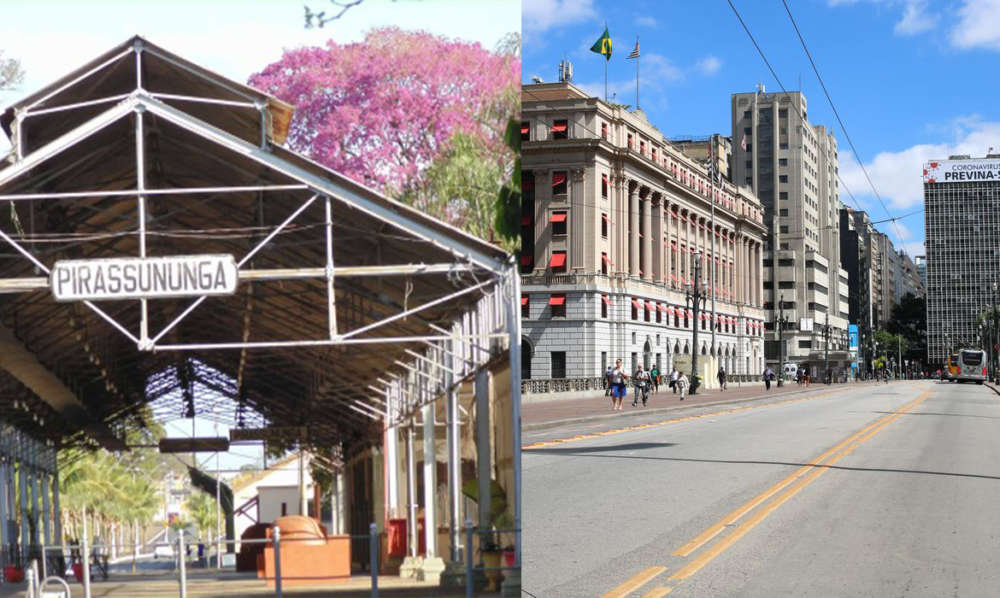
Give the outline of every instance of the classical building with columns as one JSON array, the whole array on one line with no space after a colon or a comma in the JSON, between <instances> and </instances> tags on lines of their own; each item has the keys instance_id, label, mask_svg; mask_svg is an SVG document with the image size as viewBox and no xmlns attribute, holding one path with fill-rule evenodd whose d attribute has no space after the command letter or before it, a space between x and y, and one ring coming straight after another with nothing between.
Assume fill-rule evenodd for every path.
<instances>
[{"instance_id":1,"label":"classical building with columns","mask_svg":"<svg viewBox=\"0 0 1000 598\"><path fill-rule=\"evenodd\" d=\"M763 208L751 191L725 179L713 186L704 161L693 160L671 144L640 110L631 111L595 98L568 82L524 85L522 89L522 177L524 198L522 212L522 378L567 379L601 376L606 366L620 358L633 371L638 363L669 372L677 354L715 355L729 374L758 375L763 367ZM695 276L695 264L699 259L708 300L697 323L685 293ZM698 347L693 347L693 327L698 326Z\"/></svg>"}]
</instances>

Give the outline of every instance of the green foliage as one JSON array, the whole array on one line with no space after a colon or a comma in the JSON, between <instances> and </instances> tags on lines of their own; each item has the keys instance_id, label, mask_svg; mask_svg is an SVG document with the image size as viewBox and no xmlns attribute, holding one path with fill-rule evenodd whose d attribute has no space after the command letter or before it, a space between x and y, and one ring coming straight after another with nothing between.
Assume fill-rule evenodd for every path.
<instances>
[{"instance_id":1,"label":"green foliage","mask_svg":"<svg viewBox=\"0 0 1000 598\"><path fill-rule=\"evenodd\" d=\"M196 490L192 492L185 504L186 510L192 524L196 527L198 535L202 540L214 537L217 529L217 505L215 499L204 492Z\"/></svg>"},{"instance_id":2,"label":"green foliage","mask_svg":"<svg viewBox=\"0 0 1000 598\"><path fill-rule=\"evenodd\" d=\"M922 362L926 360L927 351L926 344L926 332L927 328L926 313L926 302L924 298L908 294L903 297L898 305L894 306L891 318L886 327L887 331L894 334L902 335L905 341L903 352L904 359L908 359Z\"/></svg>"}]
</instances>

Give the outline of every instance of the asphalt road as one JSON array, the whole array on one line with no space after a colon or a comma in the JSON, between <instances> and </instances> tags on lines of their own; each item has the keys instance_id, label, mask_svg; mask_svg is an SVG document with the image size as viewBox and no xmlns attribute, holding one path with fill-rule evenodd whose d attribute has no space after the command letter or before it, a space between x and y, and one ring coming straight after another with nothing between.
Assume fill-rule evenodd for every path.
<instances>
[{"instance_id":1,"label":"asphalt road","mask_svg":"<svg viewBox=\"0 0 1000 598\"><path fill-rule=\"evenodd\" d=\"M846 387L787 400L724 406L661 415L622 427L550 429L525 443L535 447L524 453L523 484L524 513L523 588L538 598L587 596L774 597L998 596L1000 588L1000 397L984 386L915 381Z\"/></svg>"}]
</instances>

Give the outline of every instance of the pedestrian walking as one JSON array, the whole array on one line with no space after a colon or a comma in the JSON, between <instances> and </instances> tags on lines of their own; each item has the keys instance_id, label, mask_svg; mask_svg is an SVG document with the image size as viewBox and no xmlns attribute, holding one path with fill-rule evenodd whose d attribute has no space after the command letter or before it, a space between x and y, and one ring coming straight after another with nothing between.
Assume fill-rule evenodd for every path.
<instances>
[{"instance_id":1,"label":"pedestrian walking","mask_svg":"<svg viewBox=\"0 0 1000 598\"><path fill-rule=\"evenodd\" d=\"M810 382L810 375L808 371L809 370L804 370L803 373L803 379L805 387L808 387Z\"/></svg>"},{"instance_id":2,"label":"pedestrian walking","mask_svg":"<svg viewBox=\"0 0 1000 598\"><path fill-rule=\"evenodd\" d=\"M801 369L796 371L796 381L798 386L801 386L803 382L803 372Z\"/></svg>"},{"instance_id":3,"label":"pedestrian walking","mask_svg":"<svg viewBox=\"0 0 1000 598\"><path fill-rule=\"evenodd\" d=\"M633 407L637 406L638 401L641 399L643 405L645 406L648 396L650 381L650 377L648 372L644 370L643 366L639 364L633 376L633 382L635 389L632 405Z\"/></svg>"},{"instance_id":4,"label":"pedestrian walking","mask_svg":"<svg viewBox=\"0 0 1000 598\"><path fill-rule=\"evenodd\" d=\"M670 386L672 389L675 395L678 391L676 384L679 377L679 374L676 368L674 366L670 375Z\"/></svg>"},{"instance_id":5,"label":"pedestrian walking","mask_svg":"<svg viewBox=\"0 0 1000 598\"><path fill-rule=\"evenodd\" d=\"M720 365L719 370L717 375L720 386L720 392L726 390L726 373L723 367Z\"/></svg>"},{"instance_id":6,"label":"pedestrian walking","mask_svg":"<svg viewBox=\"0 0 1000 598\"><path fill-rule=\"evenodd\" d=\"M765 384L766 390L770 390L771 384L772 379L773 381L774 374L770 367L766 367L764 371L762 376L764 380Z\"/></svg>"},{"instance_id":7,"label":"pedestrian walking","mask_svg":"<svg viewBox=\"0 0 1000 598\"><path fill-rule=\"evenodd\" d=\"M616 359L616 366L612 371L610 378L612 390L612 410L622 410L622 406L623 400L627 393L627 389L626 384L628 376L622 367L622 363L621 359Z\"/></svg>"},{"instance_id":8,"label":"pedestrian walking","mask_svg":"<svg viewBox=\"0 0 1000 598\"><path fill-rule=\"evenodd\" d=\"M658 389L660 374L658 367L654 364L650 372L650 379L652 386L652 391L654 394L658 392Z\"/></svg>"},{"instance_id":9,"label":"pedestrian walking","mask_svg":"<svg viewBox=\"0 0 1000 598\"><path fill-rule=\"evenodd\" d=\"M679 373L679 374L675 384L680 394L680 400L683 401L685 397L688 387L689 382L687 376L683 372Z\"/></svg>"}]
</instances>

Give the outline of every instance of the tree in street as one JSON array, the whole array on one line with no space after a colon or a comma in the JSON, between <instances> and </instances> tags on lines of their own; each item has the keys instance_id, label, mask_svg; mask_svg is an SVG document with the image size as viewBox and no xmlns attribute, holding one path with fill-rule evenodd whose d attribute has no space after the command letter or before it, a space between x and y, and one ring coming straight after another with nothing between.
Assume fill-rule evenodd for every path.
<instances>
[{"instance_id":1,"label":"tree in street","mask_svg":"<svg viewBox=\"0 0 1000 598\"><path fill-rule=\"evenodd\" d=\"M926 313L926 299L907 293L893 309L890 319L886 326L886 330L891 333L902 335L909 347L903 351L904 358L922 363L926 361L927 354L926 337L927 326Z\"/></svg>"},{"instance_id":2,"label":"tree in street","mask_svg":"<svg viewBox=\"0 0 1000 598\"><path fill-rule=\"evenodd\" d=\"M509 121L519 113L518 90L520 75L519 45L508 41L499 51L491 52L474 43L443 38L427 33L386 28L371 30L362 42L343 44L330 40L325 47L287 50L282 58L251 77L250 84L296 106L286 144L320 163L378 191L449 216L446 220L469 230L481 228L484 193L491 195L489 229L500 206L499 193L514 167L516 154L504 141ZM455 205L456 172L464 166L472 169L466 191L467 205Z\"/></svg>"}]
</instances>

